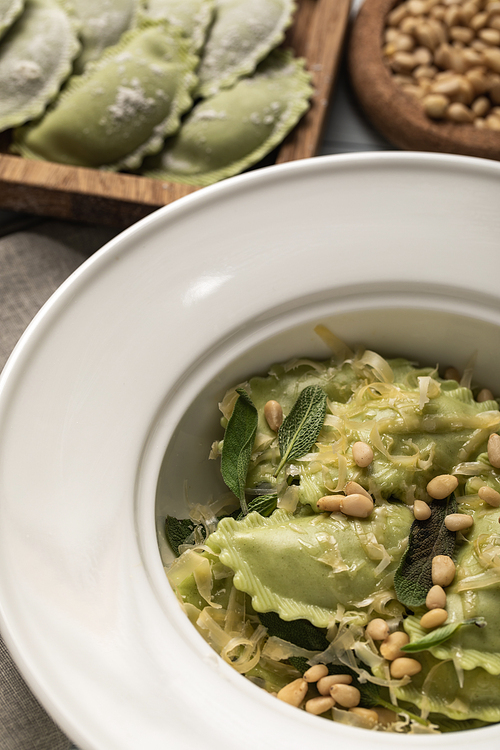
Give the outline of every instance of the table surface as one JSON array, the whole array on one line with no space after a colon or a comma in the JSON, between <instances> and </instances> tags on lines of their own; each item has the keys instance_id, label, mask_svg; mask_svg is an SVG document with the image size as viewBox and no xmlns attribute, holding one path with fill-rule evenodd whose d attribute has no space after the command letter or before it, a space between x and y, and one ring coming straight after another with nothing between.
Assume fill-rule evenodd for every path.
<instances>
[{"instance_id":1,"label":"table surface","mask_svg":"<svg viewBox=\"0 0 500 750\"><path fill-rule=\"evenodd\" d=\"M0 370L11 350L29 322L50 295L85 259L115 235L118 231L102 227L87 226L0 211L0 330ZM52 721L24 683L0 638L0 749L5 750L69 750L75 746ZM345 63L342 63L321 151L321 155L364 151L393 150L391 146L372 129L358 110L349 86Z\"/></svg>"}]
</instances>

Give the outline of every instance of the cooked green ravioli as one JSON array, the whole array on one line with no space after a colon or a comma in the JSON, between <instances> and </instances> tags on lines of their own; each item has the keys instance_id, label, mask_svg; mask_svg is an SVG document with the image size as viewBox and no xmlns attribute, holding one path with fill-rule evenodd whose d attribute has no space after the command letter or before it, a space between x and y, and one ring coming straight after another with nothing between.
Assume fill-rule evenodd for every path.
<instances>
[{"instance_id":1,"label":"cooked green ravioli","mask_svg":"<svg viewBox=\"0 0 500 750\"><path fill-rule=\"evenodd\" d=\"M14 149L23 156L80 166L99 167L111 170L138 167L145 155L159 151L165 137L173 133L179 127L180 117L192 104L191 92L196 82L194 71L198 58L190 51L189 42L165 23L150 21L125 34L118 45L107 50L101 58L82 75L72 77L64 92L49 112L39 121L18 131L15 135Z\"/></svg>"},{"instance_id":2,"label":"cooked green ravioli","mask_svg":"<svg viewBox=\"0 0 500 750\"><path fill-rule=\"evenodd\" d=\"M420 367L403 359L387 359L367 349L355 354L346 349L344 357L321 362L299 359L273 366L267 375L254 377L227 392L220 404L224 435L213 444L210 458L221 461L222 476L238 508L221 501L192 509L191 520L165 519L165 539L176 540L177 559L167 567L168 578L192 623L225 661L278 698L313 713L309 700L325 699L322 717L381 731L432 734L469 729L500 722L500 638L497 622L500 605L500 467L488 444L500 431L500 414L497 399L475 400L476 388L441 378L435 368ZM347 698L339 688L326 688L319 675L333 675L351 690ZM482 486L495 490L484 495ZM351 713L357 706L366 712Z\"/></svg>"}]
</instances>

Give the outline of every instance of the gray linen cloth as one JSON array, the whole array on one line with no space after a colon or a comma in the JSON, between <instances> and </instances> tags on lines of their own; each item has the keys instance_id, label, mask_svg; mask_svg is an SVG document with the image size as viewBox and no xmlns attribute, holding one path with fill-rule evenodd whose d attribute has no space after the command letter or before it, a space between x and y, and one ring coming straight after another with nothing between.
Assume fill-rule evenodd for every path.
<instances>
[{"instance_id":1,"label":"gray linen cloth","mask_svg":"<svg viewBox=\"0 0 500 750\"><path fill-rule=\"evenodd\" d=\"M56 221L42 221L28 230L16 232L0 239L0 369L2 369L13 348L28 324L45 302L67 277L88 257L115 235L118 230ZM49 717L26 685L0 636L0 750L69 750L74 747L69 740Z\"/></svg>"}]
</instances>

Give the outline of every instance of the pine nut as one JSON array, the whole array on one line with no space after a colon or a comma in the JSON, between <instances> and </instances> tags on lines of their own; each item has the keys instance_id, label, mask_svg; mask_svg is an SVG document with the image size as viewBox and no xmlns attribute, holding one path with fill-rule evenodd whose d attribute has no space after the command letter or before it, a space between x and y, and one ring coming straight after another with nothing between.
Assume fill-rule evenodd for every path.
<instances>
[{"instance_id":1,"label":"pine nut","mask_svg":"<svg viewBox=\"0 0 500 750\"><path fill-rule=\"evenodd\" d=\"M361 699L360 691L355 687L351 685L341 684L336 684L332 686L330 693L335 703L345 708L352 708L358 706Z\"/></svg>"},{"instance_id":2,"label":"pine nut","mask_svg":"<svg viewBox=\"0 0 500 750\"><path fill-rule=\"evenodd\" d=\"M489 45L496 46L500 46L500 33L497 29L487 28L481 28L477 33L478 37Z\"/></svg>"},{"instance_id":3,"label":"pine nut","mask_svg":"<svg viewBox=\"0 0 500 750\"><path fill-rule=\"evenodd\" d=\"M432 54L426 47L420 46L415 49L413 53L414 59L418 65L427 65L431 63L433 59Z\"/></svg>"},{"instance_id":4,"label":"pine nut","mask_svg":"<svg viewBox=\"0 0 500 750\"><path fill-rule=\"evenodd\" d=\"M353 494L341 498L340 507L341 512L348 516L360 518L365 518L369 516L373 510L374 504L372 499L360 494Z\"/></svg>"},{"instance_id":5,"label":"pine nut","mask_svg":"<svg viewBox=\"0 0 500 750\"><path fill-rule=\"evenodd\" d=\"M480 96L472 103L471 108L474 113L477 117L482 117L488 113L491 107L489 99L485 96ZM478 395L478 402L480 396L482 392Z\"/></svg>"},{"instance_id":6,"label":"pine nut","mask_svg":"<svg viewBox=\"0 0 500 750\"><path fill-rule=\"evenodd\" d=\"M400 649L409 643L409 637L404 631L396 631L392 633L384 640L379 649L382 656L389 661L405 656L405 654Z\"/></svg>"},{"instance_id":7,"label":"pine nut","mask_svg":"<svg viewBox=\"0 0 500 750\"><path fill-rule=\"evenodd\" d=\"M306 702L305 707L306 712L310 713L314 715L318 716L333 708L335 702L331 696L321 696L310 699Z\"/></svg>"},{"instance_id":8,"label":"pine nut","mask_svg":"<svg viewBox=\"0 0 500 750\"><path fill-rule=\"evenodd\" d=\"M419 673L423 667L417 660L406 657L400 657L393 661L390 666L390 672L392 677L396 679L400 679L406 676L413 676Z\"/></svg>"},{"instance_id":9,"label":"pine nut","mask_svg":"<svg viewBox=\"0 0 500 750\"><path fill-rule=\"evenodd\" d=\"M317 509L321 511L332 512L340 512L341 508L342 495L331 495L327 496L324 496L318 499L317 504Z\"/></svg>"},{"instance_id":10,"label":"pine nut","mask_svg":"<svg viewBox=\"0 0 500 750\"><path fill-rule=\"evenodd\" d=\"M297 707L301 705L306 695L308 688L308 683L302 678L298 678L282 688L277 694L278 699L290 705Z\"/></svg>"},{"instance_id":11,"label":"pine nut","mask_svg":"<svg viewBox=\"0 0 500 750\"><path fill-rule=\"evenodd\" d=\"M472 123L474 120L474 115L472 111L462 103L457 101L451 103L448 108L446 114L447 118L452 121L458 123Z\"/></svg>"},{"instance_id":12,"label":"pine nut","mask_svg":"<svg viewBox=\"0 0 500 750\"><path fill-rule=\"evenodd\" d=\"M432 499L443 499L449 496L458 486L458 481L456 477L448 474L440 475L433 478L427 485L427 492Z\"/></svg>"},{"instance_id":13,"label":"pine nut","mask_svg":"<svg viewBox=\"0 0 500 750\"><path fill-rule=\"evenodd\" d=\"M352 676L347 674L338 674L334 675L329 675L324 677L319 680L317 684L317 688L321 695L330 695L331 689L334 685L350 685L352 682Z\"/></svg>"},{"instance_id":14,"label":"pine nut","mask_svg":"<svg viewBox=\"0 0 500 750\"><path fill-rule=\"evenodd\" d=\"M349 713L350 712L358 716L364 720L370 729L374 726L379 723L379 719L378 715L375 710L359 707L354 707L349 709Z\"/></svg>"},{"instance_id":15,"label":"pine nut","mask_svg":"<svg viewBox=\"0 0 500 750\"><path fill-rule=\"evenodd\" d=\"M392 42L397 52L398 51L411 52L415 46L415 41L413 37L408 34L400 33Z\"/></svg>"},{"instance_id":16,"label":"pine nut","mask_svg":"<svg viewBox=\"0 0 500 750\"><path fill-rule=\"evenodd\" d=\"M485 26L486 26L488 18L488 14L484 11L476 14L470 19L469 24L470 28L474 30L474 31L478 31Z\"/></svg>"},{"instance_id":17,"label":"pine nut","mask_svg":"<svg viewBox=\"0 0 500 750\"><path fill-rule=\"evenodd\" d=\"M411 53L403 52L395 52L390 62L392 70L397 73L409 73L417 66L418 62Z\"/></svg>"},{"instance_id":18,"label":"pine nut","mask_svg":"<svg viewBox=\"0 0 500 750\"><path fill-rule=\"evenodd\" d=\"M388 637L389 633L389 627L387 623L384 619L380 618L375 618L367 624L365 629L365 633L375 641L384 641Z\"/></svg>"},{"instance_id":19,"label":"pine nut","mask_svg":"<svg viewBox=\"0 0 500 750\"><path fill-rule=\"evenodd\" d=\"M281 405L276 400L270 400L265 403L264 409L264 415L267 422L271 430L277 432L283 421L283 411Z\"/></svg>"},{"instance_id":20,"label":"pine nut","mask_svg":"<svg viewBox=\"0 0 500 750\"><path fill-rule=\"evenodd\" d=\"M420 619L420 624L423 628L428 629L432 629L440 626L444 624L448 617L448 612L444 609L438 608L434 608L425 613Z\"/></svg>"},{"instance_id":21,"label":"pine nut","mask_svg":"<svg viewBox=\"0 0 500 750\"><path fill-rule=\"evenodd\" d=\"M414 517L418 520L426 520L430 517L431 513L431 509L429 505L424 501L416 500L414 504L413 509Z\"/></svg>"},{"instance_id":22,"label":"pine nut","mask_svg":"<svg viewBox=\"0 0 500 750\"><path fill-rule=\"evenodd\" d=\"M500 493L486 485L479 489L478 494L481 500L482 500L492 507L500 507Z\"/></svg>"},{"instance_id":23,"label":"pine nut","mask_svg":"<svg viewBox=\"0 0 500 750\"><path fill-rule=\"evenodd\" d=\"M444 588L451 584L455 576L456 568L455 564L451 558L445 555L437 555L432 560L432 584L439 585Z\"/></svg>"},{"instance_id":24,"label":"pine nut","mask_svg":"<svg viewBox=\"0 0 500 750\"><path fill-rule=\"evenodd\" d=\"M479 392L477 396L476 401L481 403L490 400L494 400L494 396L490 389L485 388L480 391Z\"/></svg>"},{"instance_id":25,"label":"pine nut","mask_svg":"<svg viewBox=\"0 0 500 750\"><path fill-rule=\"evenodd\" d=\"M450 38L454 40L463 42L465 44L469 44L474 37L474 31L469 28L461 26L454 26L449 29L449 34Z\"/></svg>"},{"instance_id":26,"label":"pine nut","mask_svg":"<svg viewBox=\"0 0 500 750\"><path fill-rule=\"evenodd\" d=\"M387 18L387 22L389 26L398 26L408 13L405 3L397 6L388 14Z\"/></svg>"},{"instance_id":27,"label":"pine nut","mask_svg":"<svg viewBox=\"0 0 500 750\"><path fill-rule=\"evenodd\" d=\"M458 370L454 367L448 367L445 372L443 377L447 380L456 380L454 381L460 382L461 376Z\"/></svg>"},{"instance_id":28,"label":"pine nut","mask_svg":"<svg viewBox=\"0 0 500 750\"><path fill-rule=\"evenodd\" d=\"M461 87L460 76L453 75L444 79L436 81L432 86L432 93L439 94L452 98L459 94Z\"/></svg>"},{"instance_id":29,"label":"pine nut","mask_svg":"<svg viewBox=\"0 0 500 750\"><path fill-rule=\"evenodd\" d=\"M480 95L484 93L488 90L488 81L486 76L486 72L485 68L481 67L471 69L465 73L465 77L471 84L476 94Z\"/></svg>"},{"instance_id":30,"label":"pine nut","mask_svg":"<svg viewBox=\"0 0 500 750\"><path fill-rule=\"evenodd\" d=\"M328 667L323 664L318 664L311 667L303 674L303 678L309 683L316 682L322 678L326 677L328 674Z\"/></svg>"},{"instance_id":31,"label":"pine nut","mask_svg":"<svg viewBox=\"0 0 500 750\"><path fill-rule=\"evenodd\" d=\"M372 499L371 495L364 489L361 485L354 481L349 481L345 486L343 490L345 495L360 494L368 498L368 499Z\"/></svg>"},{"instance_id":32,"label":"pine nut","mask_svg":"<svg viewBox=\"0 0 500 750\"><path fill-rule=\"evenodd\" d=\"M424 109L427 115L433 119L442 119L445 115L450 102L446 96L442 94L435 94L431 93L424 97L423 101Z\"/></svg>"},{"instance_id":33,"label":"pine nut","mask_svg":"<svg viewBox=\"0 0 500 750\"><path fill-rule=\"evenodd\" d=\"M457 513L453 514L448 514L446 517L444 522L446 527L449 531L462 531L469 528L473 525L473 520L472 516L466 514Z\"/></svg>"},{"instance_id":34,"label":"pine nut","mask_svg":"<svg viewBox=\"0 0 500 750\"><path fill-rule=\"evenodd\" d=\"M433 585L427 594L425 603L427 608L430 610L435 609L444 609L446 605L446 599L447 601L446 593L442 587L438 585Z\"/></svg>"},{"instance_id":35,"label":"pine nut","mask_svg":"<svg viewBox=\"0 0 500 750\"><path fill-rule=\"evenodd\" d=\"M362 441L358 441L353 444L352 449L352 453L353 459L358 466L363 468L366 467L373 461L374 455L372 448L366 443Z\"/></svg>"},{"instance_id":36,"label":"pine nut","mask_svg":"<svg viewBox=\"0 0 500 750\"><path fill-rule=\"evenodd\" d=\"M487 448L488 459L491 465L495 468L500 468L500 436L496 433L492 433L489 437L488 441Z\"/></svg>"}]
</instances>

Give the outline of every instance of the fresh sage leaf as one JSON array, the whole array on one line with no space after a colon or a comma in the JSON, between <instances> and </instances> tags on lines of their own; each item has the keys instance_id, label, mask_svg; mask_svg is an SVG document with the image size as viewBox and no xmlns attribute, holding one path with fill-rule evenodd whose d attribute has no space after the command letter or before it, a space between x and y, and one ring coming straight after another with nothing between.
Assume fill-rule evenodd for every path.
<instances>
[{"instance_id":1,"label":"fresh sage leaf","mask_svg":"<svg viewBox=\"0 0 500 750\"><path fill-rule=\"evenodd\" d=\"M324 651L330 645L323 630L315 626L306 619L299 619L289 622L281 619L277 613L270 611L270 612L258 614L259 619L264 627L266 627L270 636L275 636L307 650L316 651Z\"/></svg>"},{"instance_id":2,"label":"fresh sage leaf","mask_svg":"<svg viewBox=\"0 0 500 750\"><path fill-rule=\"evenodd\" d=\"M440 645L447 640L464 625L475 625L478 627L485 627L486 621L482 616L461 621L453 622L435 629L419 639L402 647L401 650L407 653L414 653L429 649L436 646Z\"/></svg>"},{"instance_id":3,"label":"fresh sage leaf","mask_svg":"<svg viewBox=\"0 0 500 750\"><path fill-rule=\"evenodd\" d=\"M283 421L278 432L278 439L281 459L274 475L275 477L286 463L301 457L310 451L317 439L325 420L327 396L321 387L314 385L303 389L287 417Z\"/></svg>"},{"instance_id":4,"label":"fresh sage leaf","mask_svg":"<svg viewBox=\"0 0 500 750\"><path fill-rule=\"evenodd\" d=\"M167 515L165 522L165 531L168 542L175 554L179 557L179 547L187 542L194 532L196 525L190 518L178 519ZM201 526L202 534L206 530Z\"/></svg>"},{"instance_id":5,"label":"fresh sage leaf","mask_svg":"<svg viewBox=\"0 0 500 750\"><path fill-rule=\"evenodd\" d=\"M258 496L247 503L247 512L257 512L264 517L268 517L276 510L278 498L276 493L271 493L273 494ZM243 519L245 515L242 511L237 515L237 520Z\"/></svg>"},{"instance_id":6,"label":"fresh sage leaf","mask_svg":"<svg viewBox=\"0 0 500 750\"><path fill-rule=\"evenodd\" d=\"M257 409L246 392L242 389L236 389L239 395L225 431L221 457L221 472L225 483L240 501L241 510L245 516L248 511L245 495L246 478L253 447L258 421Z\"/></svg>"},{"instance_id":7,"label":"fresh sage leaf","mask_svg":"<svg viewBox=\"0 0 500 750\"><path fill-rule=\"evenodd\" d=\"M412 609L423 605L429 590L432 586L432 560L435 555L442 555L453 557L455 546L456 533L448 530L443 522L448 514L457 512L457 504L453 492L449 497L441 501L433 500L431 504L431 516L425 521L414 520L410 529L409 543L394 577L394 583L397 599L404 605Z\"/></svg>"}]
</instances>

